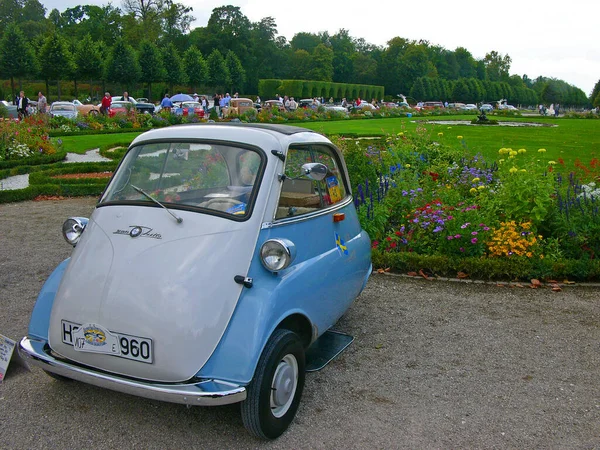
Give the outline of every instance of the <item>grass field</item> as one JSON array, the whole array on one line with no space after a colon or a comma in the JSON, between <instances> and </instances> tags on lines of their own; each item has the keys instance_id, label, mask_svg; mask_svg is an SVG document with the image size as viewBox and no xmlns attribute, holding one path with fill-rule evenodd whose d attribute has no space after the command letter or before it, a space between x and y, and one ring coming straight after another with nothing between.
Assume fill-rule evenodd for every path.
<instances>
[{"instance_id":1,"label":"grass field","mask_svg":"<svg viewBox=\"0 0 600 450\"><path fill-rule=\"evenodd\" d=\"M425 118L398 118L304 123L298 125L326 134L343 134L347 133L366 134L395 134L399 132L414 133L419 125L425 128L432 138L442 143L458 148L464 148L471 154L480 153L489 160L497 160L499 148L508 147L517 150L523 148L529 151L536 151L540 148L545 148L547 157L554 159L562 158L566 161L573 161L577 158L588 162L591 158L600 157L600 120L572 119L532 117L528 118L500 118L501 121L533 122L557 125L556 127L528 127L482 126L427 124L421 121L452 120L464 120L470 117L463 115ZM62 137L63 145L68 152L83 153L88 150L115 143L120 143L133 140L140 133L131 133L70 136Z\"/></svg>"}]
</instances>

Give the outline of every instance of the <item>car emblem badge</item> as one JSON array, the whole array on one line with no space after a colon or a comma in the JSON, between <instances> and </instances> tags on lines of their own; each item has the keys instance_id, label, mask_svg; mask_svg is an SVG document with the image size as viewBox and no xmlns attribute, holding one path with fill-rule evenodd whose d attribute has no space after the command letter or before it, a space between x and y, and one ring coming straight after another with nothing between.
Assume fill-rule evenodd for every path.
<instances>
[{"instance_id":1,"label":"car emblem badge","mask_svg":"<svg viewBox=\"0 0 600 450\"><path fill-rule=\"evenodd\" d=\"M132 228L129 234L133 238L140 236L142 232L142 228L138 226Z\"/></svg>"}]
</instances>

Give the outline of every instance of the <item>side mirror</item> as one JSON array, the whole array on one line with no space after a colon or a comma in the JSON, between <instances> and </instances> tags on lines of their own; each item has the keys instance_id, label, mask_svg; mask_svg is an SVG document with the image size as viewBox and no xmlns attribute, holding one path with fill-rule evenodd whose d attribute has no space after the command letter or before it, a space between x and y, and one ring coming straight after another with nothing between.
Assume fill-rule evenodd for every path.
<instances>
[{"instance_id":1,"label":"side mirror","mask_svg":"<svg viewBox=\"0 0 600 450\"><path fill-rule=\"evenodd\" d=\"M324 164L318 163L308 163L303 165L302 166L302 170L303 174L312 180L319 181L323 180L327 176L328 168Z\"/></svg>"}]
</instances>

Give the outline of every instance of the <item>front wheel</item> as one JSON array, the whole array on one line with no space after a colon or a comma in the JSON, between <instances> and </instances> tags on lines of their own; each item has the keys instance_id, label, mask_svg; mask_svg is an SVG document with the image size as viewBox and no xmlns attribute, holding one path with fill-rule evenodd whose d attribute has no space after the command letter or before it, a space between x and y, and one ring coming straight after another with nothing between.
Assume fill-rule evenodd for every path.
<instances>
[{"instance_id":1,"label":"front wheel","mask_svg":"<svg viewBox=\"0 0 600 450\"><path fill-rule=\"evenodd\" d=\"M241 412L244 425L252 434L264 439L274 439L280 436L288 427L296 413L303 390L305 377L305 354L302 342L297 334L289 330L280 329L275 331L267 343L259 360L253 380L248 387L246 400L241 404Z\"/></svg>"}]
</instances>

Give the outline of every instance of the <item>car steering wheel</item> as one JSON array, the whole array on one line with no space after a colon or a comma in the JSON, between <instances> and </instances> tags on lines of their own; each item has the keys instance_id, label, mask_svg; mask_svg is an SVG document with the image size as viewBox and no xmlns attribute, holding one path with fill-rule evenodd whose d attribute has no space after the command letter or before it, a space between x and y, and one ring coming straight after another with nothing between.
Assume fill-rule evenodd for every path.
<instances>
[{"instance_id":1,"label":"car steering wheel","mask_svg":"<svg viewBox=\"0 0 600 450\"><path fill-rule=\"evenodd\" d=\"M232 198L214 198L199 204L200 207L211 208L220 211L226 211L230 208L237 205L241 204L242 202Z\"/></svg>"}]
</instances>

